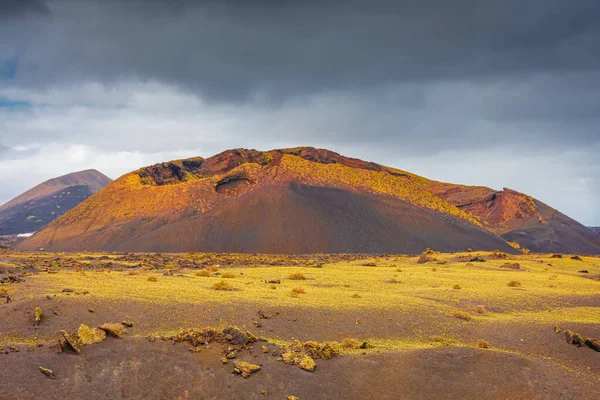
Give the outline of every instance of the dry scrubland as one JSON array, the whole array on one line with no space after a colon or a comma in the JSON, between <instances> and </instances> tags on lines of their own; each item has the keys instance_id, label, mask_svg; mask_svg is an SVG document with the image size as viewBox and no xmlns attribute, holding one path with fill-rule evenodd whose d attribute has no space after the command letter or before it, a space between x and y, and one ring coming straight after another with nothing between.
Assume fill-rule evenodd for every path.
<instances>
[{"instance_id":1,"label":"dry scrubland","mask_svg":"<svg viewBox=\"0 0 600 400\"><path fill-rule=\"evenodd\" d=\"M222 254L11 253L0 254L0 276L23 281L1 284L0 340L2 364L12 366L1 370L0 398L34 398L43 392L58 396L73 387L84 393L109 387L108 396L136 398L286 398L293 395L303 399L342 397L352 398L479 398L484 391L491 398L600 398L600 354L593 349L595 341L580 347L567 343L564 331L582 334L582 340L600 338L600 258L530 254L517 256L487 252L401 256L319 255L302 257ZM81 323L92 328L111 322L124 330L123 338L115 339L109 330L93 330L96 335L110 336L96 344L82 345ZM78 357L67 343L63 354L57 354L57 342L63 329L82 351ZM39 366L52 370L52 379L40 372ZM263 366L254 372L248 365Z\"/></svg>"}]
</instances>

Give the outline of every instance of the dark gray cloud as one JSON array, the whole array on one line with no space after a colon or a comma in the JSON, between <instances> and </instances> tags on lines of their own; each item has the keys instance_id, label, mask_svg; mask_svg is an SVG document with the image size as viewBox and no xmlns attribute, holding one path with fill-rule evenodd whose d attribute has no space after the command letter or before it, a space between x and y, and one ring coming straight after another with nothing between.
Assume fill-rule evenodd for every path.
<instances>
[{"instance_id":1,"label":"dark gray cloud","mask_svg":"<svg viewBox=\"0 0 600 400\"><path fill-rule=\"evenodd\" d=\"M257 94L271 100L328 90L350 90L397 82L524 79L536 74L570 71L596 71L600 66L600 5L596 0L579 0L577 4L564 0L483 2L471 0L447 1L272 1L128 1L54 0L46 4L52 13L45 24L36 23L36 32L21 39L24 48L19 61L19 81L40 83L89 78L110 81L124 77L157 79L200 91L209 98L224 100L245 100ZM23 25L15 27L23 33Z\"/></svg>"},{"instance_id":2,"label":"dark gray cloud","mask_svg":"<svg viewBox=\"0 0 600 400\"><path fill-rule=\"evenodd\" d=\"M552 195L545 184L560 174L562 187L572 180L575 189L541 199L600 223L600 210L588 210L592 200L580 201L583 192L600 196L597 154L600 146L600 2L593 0L418 1L216 0L90 0L4 1L0 13L0 100L30 104L29 108L0 108L0 142L9 148L0 159L19 159L18 163L0 165L0 176L10 177L16 166L36 165L38 176L68 168L105 167L115 176L138 163L160 161L160 157L197 154L207 156L230 147L270 148L295 145L328 147L358 157L404 167L441 179L464 177L464 182L526 190L528 185L541 196ZM48 170L49 159L66 167ZM531 156L530 168L522 161Z\"/></svg>"},{"instance_id":3,"label":"dark gray cloud","mask_svg":"<svg viewBox=\"0 0 600 400\"><path fill-rule=\"evenodd\" d=\"M36 16L49 16L49 10L44 1L40 0L3 0L0 4L0 20L6 19Z\"/></svg>"}]
</instances>

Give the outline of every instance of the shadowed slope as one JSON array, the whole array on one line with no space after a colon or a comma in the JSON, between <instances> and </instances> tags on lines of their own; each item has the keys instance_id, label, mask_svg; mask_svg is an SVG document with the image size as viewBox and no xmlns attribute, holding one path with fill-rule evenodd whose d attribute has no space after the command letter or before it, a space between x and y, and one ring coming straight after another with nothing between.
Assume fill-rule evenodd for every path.
<instances>
[{"instance_id":1,"label":"shadowed slope","mask_svg":"<svg viewBox=\"0 0 600 400\"><path fill-rule=\"evenodd\" d=\"M36 231L71 209L111 182L109 178L95 170L87 170L66 175L49 180L31 189L8 202L0 207L0 234L16 234Z\"/></svg>"}]
</instances>

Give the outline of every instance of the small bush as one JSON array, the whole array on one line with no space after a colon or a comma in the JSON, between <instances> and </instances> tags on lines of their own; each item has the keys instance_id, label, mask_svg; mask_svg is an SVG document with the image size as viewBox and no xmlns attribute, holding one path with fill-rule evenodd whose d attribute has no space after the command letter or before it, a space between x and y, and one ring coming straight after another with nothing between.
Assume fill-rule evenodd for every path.
<instances>
[{"instance_id":1,"label":"small bush","mask_svg":"<svg viewBox=\"0 0 600 400\"><path fill-rule=\"evenodd\" d=\"M361 344L361 343L358 339L354 338L344 338L341 343L341 347L349 349L354 349L358 348Z\"/></svg>"},{"instance_id":2,"label":"small bush","mask_svg":"<svg viewBox=\"0 0 600 400\"><path fill-rule=\"evenodd\" d=\"M292 289L292 293L297 295L300 294L305 294L306 292L304 288L300 287L297 287Z\"/></svg>"},{"instance_id":3,"label":"small bush","mask_svg":"<svg viewBox=\"0 0 600 400\"><path fill-rule=\"evenodd\" d=\"M512 269L516 270L520 270L521 268L519 263L504 263L500 268Z\"/></svg>"},{"instance_id":4,"label":"small bush","mask_svg":"<svg viewBox=\"0 0 600 400\"><path fill-rule=\"evenodd\" d=\"M485 306L483 305L477 305L474 309L475 313L482 314L486 312Z\"/></svg>"},{"instance_id":5,"label":"small bush","mask_svg":"<svg viewBox=\"0 0 600 400\"><path fill-rule=\"evenodd\" d=\"M140 273L140 271L134 270L130 270L128 273L128 275L139 275Z\"/></svg>"},{"instance_id":6,"label":"small bush","mask_svg":"<svg viewBox=\"0 0 600 400\"><path fill-rule=\"evenodd\" d=\"M456 283L453 287L454 290L461 290L461 286L457 284Z\"/></svg>"},{"instance_id":7,"label":"small bush","mask_svg":"<svg viewBox=\"0 0 600 400\"><path fill-rule=\"evenodd\" d=\"M231 278L235 278L237 276L232 272L223 272L221 275L222 278L231 279Z\"/></svg>"},{"instance_id":8,"label":"small bush","mask_svg":"<svg viewBox=\"0 0 600 400\"><path fill-rule=\"evenodd\" d=\"M488 342L482 339L478 339L476 345L477 343L477 347L482 348L483 348L487 349L489 346Z\"/></svg>"},{"instance_id":9,"label":"small bush","mask_svg":"<svg viewBox=\"0 0 600 400\"><path fill-rule=\"evenodd\" d=\"M306 280L308 279L305 274L298 272L296 273L294 273L290 274L288 278L291 280Z\"/></svg>"},{"instance_id":10,"label":"small bush","mask_svg":"<svg viewBox=\"0 0 600 400\"><path fill-rule=\"evenodd\" d=\"M456 311L446 314L447 316L460 319L467 321L470 321L472 318L471 314L468 313L463 311Z\"/></svg>"},{"instance_id":11,"label":"small bush","mask_svg":"<svg viewBox=\"0 0 600 400\"><path fill-rule=\"evenodd\" d=\"M211 276L211 272L207 270L200 270L195 273L196 276L201 277L209 277Z\"/></svg>"},{"instance_id":12,"label":"small bush","mask_svg":"<svg viewBox=\"0 0 600 400\"><path fill-rule=\"evenodd\" d=\"M396 272L402 272L404 271L400 268L398 268L397 267Z\"/></svg>"},{"instance_id":13,"label":"small bush","mask_svg":"<svg viewBox=\"0 0 600 400\"><path fill-rule=\"evenodd\" d=\"M222 280L213 284L212 289L217 290L225 291L229 291L233 290L233 286L229 283L224 280Z\"/></svg>"},{"instance_id":14,"label":"small bush","mask_svg":"<svg viewBox=\"0 0 600 400\"><path fill-rule=\"evenodd\" d=\"M522 286L521 282L513 280L514 281L510 281L508 284L509 287L517 288L522 287Z\"/></svg>"},{"instance_id":15,"label":"small bush","mask_svg":"<svg viewBox=\"0 0 600 400\"><path fill-rule=\"evenodd\" d=\"M437 272L437 268L435 267L433 267L432 270L432 272Z\"/></svg>"},{"instance_id":16,"label":"small bush","mask_svg":"<svg viewBox=\"0 0 600 400\"><path fill-rule=\"evenodd\" d=\"M151 276L146 279L150 282L157 282L157 278L155 276Z\"/></svg>"}]
</instances>

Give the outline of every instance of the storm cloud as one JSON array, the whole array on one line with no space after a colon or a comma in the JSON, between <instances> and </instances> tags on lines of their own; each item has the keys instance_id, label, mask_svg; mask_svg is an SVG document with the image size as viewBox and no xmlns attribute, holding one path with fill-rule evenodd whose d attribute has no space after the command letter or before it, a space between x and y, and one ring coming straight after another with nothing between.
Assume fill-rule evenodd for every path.
<instances>
[{"instance_id":1,"label":"storm cloud","mask_svg":"<svg viewBox=\"0 0 600 400\"><path fill-rule=\"evenodd\" d=\"M298 145L326 147L342 153L398 167L436 179L522 190L589 224L600 224L600 212L595 205L600 195L599 161L600 134L600 4L597 0L458 1L299 1L81 0L3 1L0 12L0 146L0 179L7 182L0 194L1 202L40 180L78 168L97 167L113 177L147 163L194 155L208 156L231 147L271 148ZM14 177L16 168L29 170Z\"/></svg>"}]
</instances>

